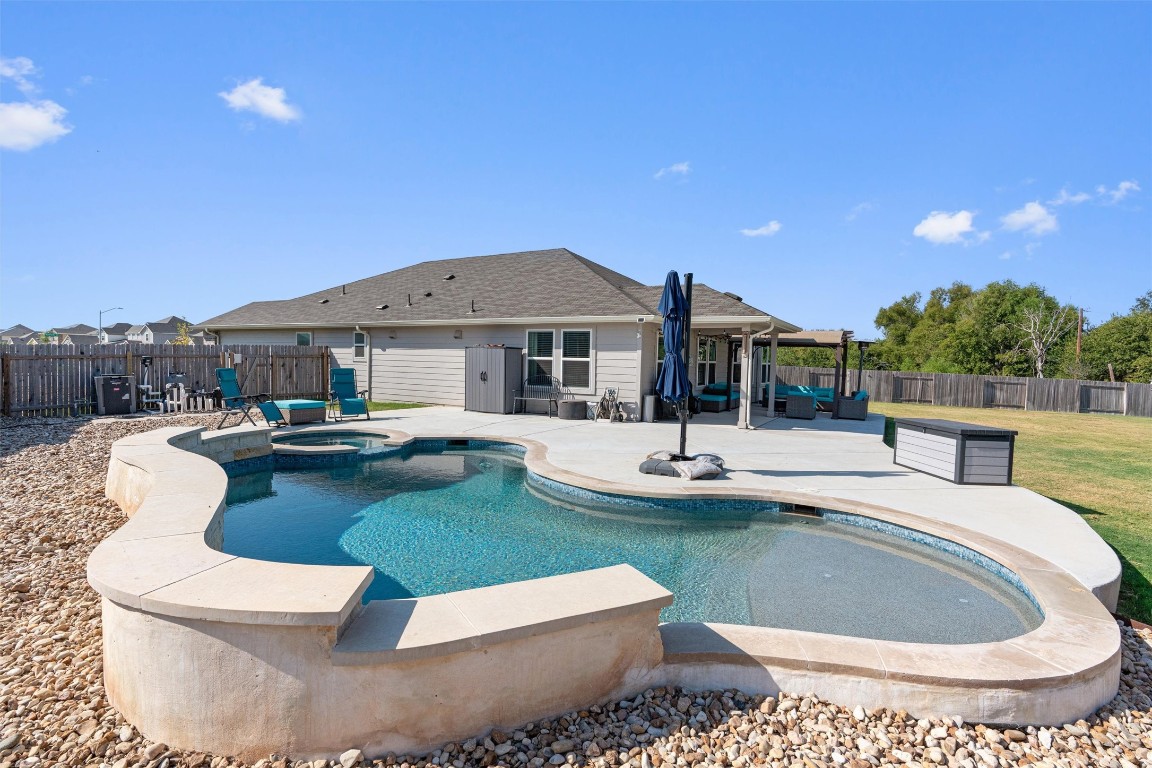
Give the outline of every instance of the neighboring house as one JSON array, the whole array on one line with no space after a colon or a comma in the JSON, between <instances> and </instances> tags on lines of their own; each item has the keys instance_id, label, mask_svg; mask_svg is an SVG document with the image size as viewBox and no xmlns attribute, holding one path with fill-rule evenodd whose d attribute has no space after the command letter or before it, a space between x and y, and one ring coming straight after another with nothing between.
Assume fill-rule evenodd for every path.
<instances>
[{"instance_id":1,"label":"neighboring house","mask_svg":"<svg viewBox=\"0 0 1152 768\"><path fill-rule=\"evenodd\" d=\"M74 333L60 334L58 341L59 344L72 345L85 345L100 344L99 336L95 333Z\"/></svg>"},{"instance_id":2,"label":"neighboring house","mask_svg":"<svg viewBox=\"0 0 1152 768\"><path fill-rule=\"evenodd\" d=\"M188 321L176 316L170 316L163 319L129 327L125 333L125 340L143 344L160 344L171 343L179 336L179 325ZM198 343L194 337L192 343Z\"/></svg>"},{"instance_id":3,"label":"neighboring house","mask_svg":"<svg viewBox=\"0 0 1152 768\"><path fill-rule=\"evenodd\" d=\"M102 328L99 334L100 338L99 343L114 343L126 340L128 331L133 327L130 323L125 322L121 322Z\"/></svg>"},{"instance_id":4,"label":"neighboring house","mask_svg":"<svg viewBox=\"0 0 1152 768\"><path fill-rule=\"evenodd\" d=\"M30 328L21 324L17 324L0 332L0 343L4 344L27 343L28 338L39 336L39 333Z\"/></svg>"},{"instance_id":5,"label":"neighboring house","mask_svg":"<svg viewBox=\"0 0 1152 768\"><path fill-rule=\"evenodd\" d=\"M565 249L557 249L426 262L292 299L254 302L200 323L197 327L215 332L221 344L252 343L323 345L330 347L336 365L356 368L359 386L369 389L371 399L464 405L465 347L496 343L524 350L524 373L554 374L575 395L597 400L607 387L617 387L629 413L636 416L640 397L653 392L662 350L657 306L664 286L647 286ZM688 369L698 385L725 380L728 337L795 331L799 328L698 282L694 289L692 324L697 355Z\"/></svg>"}]
</instances>

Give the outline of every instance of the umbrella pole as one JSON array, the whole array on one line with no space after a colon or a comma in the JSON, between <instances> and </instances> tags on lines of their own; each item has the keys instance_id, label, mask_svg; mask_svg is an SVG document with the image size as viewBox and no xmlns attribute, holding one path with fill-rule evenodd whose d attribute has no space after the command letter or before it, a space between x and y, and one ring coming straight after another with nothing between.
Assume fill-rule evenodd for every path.
<instances>
[{"instance_id":1,"label":"umbrella pole","mask_svg":"<svg viewBox=\"0 0 1152 768\"><path fill-rule=\"evenodd\" d=\"M686 369L689 365L692 358L689 352L691 340L691 326L693 273L685 273L685 296L687 307L684 318L684 338L682 352ZM684 458L686 449L686 435L688 415L691 393L690 389L689 395L684 401L680 411L680 432L679 455Z\"/></svg>"}]
</instances>

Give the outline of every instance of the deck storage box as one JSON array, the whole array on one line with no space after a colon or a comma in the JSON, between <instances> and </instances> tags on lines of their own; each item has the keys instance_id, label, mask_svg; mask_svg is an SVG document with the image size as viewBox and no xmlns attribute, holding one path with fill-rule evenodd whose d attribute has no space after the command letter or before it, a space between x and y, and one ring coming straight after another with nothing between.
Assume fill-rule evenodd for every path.
<instances>
[{"instance_id":1,"label":"deck storage box","mask_svg":"<svg viewBox=\"0 0 1152 768\"><path fill-rule=\"evenodd\" d=\"M946 420L928 419L895 419L894 463L960 484L1011 485L1015 431Z\"/></svg>"}]
</instances>

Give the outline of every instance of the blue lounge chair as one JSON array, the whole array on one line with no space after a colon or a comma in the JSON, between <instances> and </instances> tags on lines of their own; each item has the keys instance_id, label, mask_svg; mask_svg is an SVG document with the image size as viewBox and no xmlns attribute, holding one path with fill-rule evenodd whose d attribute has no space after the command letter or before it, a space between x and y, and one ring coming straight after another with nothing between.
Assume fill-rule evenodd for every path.
<instances>
[{"instance_id":1,"label":"blue lounge chair","mask_svg":"<svg viewBox=\"0 0 1152 768\"><path fill-rule=\"evenodd\" d=\"M349 368L333 368L330 372L330 406L339 405L338 414L332 408L333 416L338 421L348 417L363 416L370 421L370 416L367 406L367 390L356 391L355 369Z\"/></svg>"},{"instance_id":2,"label":"blue lounge chair","mask_svg":"<svg viewBox=\"0 0 1152 768\"><path fill-rule=\"evenodd\" d=\"M242 424L245 418L254 426L257 426L250 413L251 409L259 404L261 397L243 395L234 368L217 368L215 371L222 398L222 404L226 410L216 429L221 429L229 416L235 414L241 414L242 418L235 426Z\"/></svg>"},{"instance_id":3,"label":"blue lounge chair","mask_svg":"<svg viewBox=\"0 0 1152 768\"><path fill-rule=\"evenodd\" d=\"M268 425L274 427L289 426L290 423L281 410L279 406L275 401L267 400L256 404Z\"/></svg>"}]
</instances>

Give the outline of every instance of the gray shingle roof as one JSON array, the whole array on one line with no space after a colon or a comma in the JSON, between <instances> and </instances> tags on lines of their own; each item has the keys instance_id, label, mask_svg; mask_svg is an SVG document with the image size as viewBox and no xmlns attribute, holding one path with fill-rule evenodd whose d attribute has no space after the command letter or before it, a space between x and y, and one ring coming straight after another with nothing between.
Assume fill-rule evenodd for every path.
<instances>
[{"instance_id":1,"label":"gray shingle roof","mask_svg":"<svg viewBox=\"0 0 1152 768\"><path fill-rule=\"evenodd\" d=\"M0 332L0 337L10 338L17 338L25 336L32 333L37 333L32 329L21 324L17 324Z\"/></svg>"},{"instance_id":2,"label":"gray shingle roof","mask_svg":"<svg viewBox=\"0 0 1152 768\"><path fill-rule=\"evenodd\" d=\"M124 335L133 327L131 323L125 322L121 322L105 327L104 326L103 331L112 335Z\"/></svg>"},{"instance_id":3,"label":"gray shingle roof","mask_svg":"<svg viewBox=\"0 0 1152 768\"><path fill-rule=\"evenodd\" d=\"M254 302L196 324L200 327L217 328L295 324L305 326L366 324L375 325L441 321L562 317L593 317L655 314L662 286L650 287L564 249L526 252L430 261L288 300ZM698 314L766 316L760 311L700 284L695 299Z\"/></svg>"}]
</instances>

